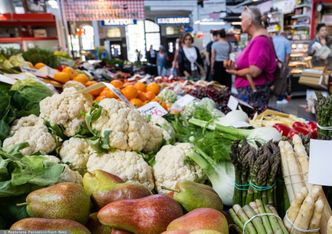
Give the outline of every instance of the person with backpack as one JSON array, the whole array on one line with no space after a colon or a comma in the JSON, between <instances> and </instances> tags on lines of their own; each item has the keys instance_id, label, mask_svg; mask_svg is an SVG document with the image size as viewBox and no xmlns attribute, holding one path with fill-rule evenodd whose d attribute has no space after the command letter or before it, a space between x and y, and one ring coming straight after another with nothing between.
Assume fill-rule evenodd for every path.
<instances>
[{"instance_id":1,"label":"person with backpack","mask_svg":"<svg viewBox=\"0 0 332 234\"><path fill-rule=\"evenodd\" d=\"M229 60L231 49L232 51L231 44L227 41L226 36L226 30L222 29L218 31L217 41L214 42L212 46L211 67L211 73L214 81L216 81L223 85L224 85L230 89L231 89L232 85L232 81L231 74L227 73L224 65L224 61Z\"/></svg>"},{"instance_id":2,"label":"person with backpack","mask_svg":"<svg viewBox=\"0 0 332 234\"><path fill-rule=\"evenodd\" d=\"M279 32L273 36L273 42L275 51L278 59L282 64L285 67L282 69L285 69L282 75L284 76L288 76L289 75L289 71L288 64L290 59L291 49L291 44L289 40L283 34L283 32ZM286 98L286 92L279 95L277 97L277 104L287 104L288 102Z\"/></svg>"},{"instance_id":3,"label":"person with backpack","mask_svg":"<svg viewBox=\"0 0 332 234\"><path fill-rule=\"evenodd\" d=\"M245 7L244 11L242 12L241 25L243 32L248 33L251 38L251 40L238 57L235 64L228 61L224 62L227 68L227 72L235 76L235 86L238 92L238 97L242 100L250 104L256 108L262 109L268 106L270 95L270 84L275 80L275 72L277 69L277 62L276 57L271 39L268 34L268 33L261 23L261 14L258 8L250 7L252 8Z\"/></svg>"}]
</instances>

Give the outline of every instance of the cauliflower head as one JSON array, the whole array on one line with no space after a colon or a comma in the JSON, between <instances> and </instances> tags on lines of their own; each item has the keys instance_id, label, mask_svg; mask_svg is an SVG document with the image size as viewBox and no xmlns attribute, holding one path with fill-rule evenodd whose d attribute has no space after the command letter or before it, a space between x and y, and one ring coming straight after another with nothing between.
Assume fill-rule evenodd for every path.
<instances>
[{"instance_id":1,"label":"cauliflower head","mask_svg":"<svg viewBox=\"0 0 332 234\"><path fill-rule=\"evenodd\" d=\"M158 150L163 140L162 131L149 123L137 110L128 108L125 103L112 99L104 99L99 104L103 109L100 117L92 123L92 128L100 132L103 136L106 131L110 131L109 137L109 146L116 149L130 151L142 151L149 152Z\"/></svg>"},{"instance_id":2,"label":"cauliflower head","mask_svg":"<svg viewBox=\"0 0 332 234\"><path fill-rule=\"evenodd\" d=\"M162 133L163 137L163 138L167 144L173 144L175 141L175 133L174 129L171 124L167 120L162 117L158 116L151 116L150 123L160 129Z\"/></svg>"},{"instance_id":3,"label":"cauliflower head","mask_svg":"<svg viewBox=\"0 0 332 234\"><path fill-rule=\"evenodd\" d=\"M135 152L117 150L117 151L106 154L100 156L95 154L90 157L87 164L87 168L89 172L99 169L110 173L118 176L122 179L140 183L147 187L148 189L152 190L154 187L154 181L153 177L152 168L144 161L143 157Z\"/></svg>"},{"instance_id":4,"label":"cauliflower head","mask_svg":"<svg viewBox=\"0 0 332 234\"><path fill-rule=\"evenodd\" d=\"M59 178L58 182L56 183L67 182L71 182L75 183L82 184L82 177L79 172L72 170L71 170L69 166L65 164L62 165L64 165L64 169L62 173ZM56 163L61 163L59 159L59 158L56 157L51 155L43 155L43 157L47 158L48 163L49 162Z\"/></svg>"},{"instance_id":5,"label":"cauliflower head","mask_svg":"<svg viewBox=\"0 0 332 234\"><path fill-rule=\"evenodd\" d=\"M176 183L180 181L188 180L191 181L200 182L204 178L204 174L198 165L193 164L195 163L188 162L188 158L187 155L191 152L193 148L192 144L188 143L179 143L175 145L166 145L162 147L160 151L156 154L155 159L155 163L153 166L153 170L157 192L161 193L168 192L160 187L164 186L168 188L175 189Z\"/></svg>"},{"instance_id":6,"label":"cauliflower head","mask_svg":"<svg viewBox=\"0 0 332 234\"><path fill-rule=\"evenodd\" d=\"M52 124L60 125L64 127L64 134L68 136L74 136L79 130L81 125L84 121L84 117L81 112L87 112L91 109L92 103L92 97L86 94L83 94L73 87L68 87L70 88L65 88L61 94L54 94L53 96L43 99L40 103L40 117L48 121Z\"/></svg>"},{"instance_id":7,"label":"cauliflower head","mask_svg":"<svg viewBox=\"0 0 332 234\"><path fill-rule=\"evenodd\" d=\"M79 173L83 174L87 171L86 165L90 156L95 152L90 145L87 139L73 137L68 140L63 142L63 143L59 152L59 156L60 156L62 162L67 163L68 163L71 168L75 170L81 172Z\"/></svg>"},{"instance_id":8,"label":"cauliflower head","mask_svg":"<svg viewBox=\"0 0 332 234\"><path fill-rule=\"evenodd\" d=\"M17 120L11 128L11 132L9 137L5 139L3 143L3 148L8 151L13 145L22 143L26 142L30 145L20 151L23 155L30 155L39 152L42 154L46 154L53 151L57 146L55 137L50 133L49 133L47 128L44 124L44 120L34 115L28 115L30 116L23 117Z\"/></svg>"}]
</instances>

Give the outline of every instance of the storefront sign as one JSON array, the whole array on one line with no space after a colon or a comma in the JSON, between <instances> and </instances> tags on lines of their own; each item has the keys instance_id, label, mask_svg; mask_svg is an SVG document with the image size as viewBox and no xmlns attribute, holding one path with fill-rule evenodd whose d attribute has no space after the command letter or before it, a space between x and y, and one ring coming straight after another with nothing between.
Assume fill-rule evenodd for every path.
<instances>
[{"instance_id":1,"label":"storefront sign","mask_svg":"<svg viewBox=\"0 0 332 234\"><path fill-rule=\"evenodd\" d=\"M64 13L67 21L89 21L111 19L144 19L144 0L134 0L136 1L128 0L63 0L64 4Z\"/></svg>"},{"instance_id":2,"label":"storefront sign","mask_svg":"<svg viewBox=\"0 0 332 234\"><path fill-rule=\"evenodd\" d=\"M159 17L161 18L157 18L157 24L189 24L190 22L190 18L188 17Z\"/></svg>"},{"instance_id":3,"label":"storefront sign","mask_svg":"<svg viewBox=\"0 0 332 234\"><path fill-rule=\"evenodd\" d=\"M124 26L132 24L137 24L137 20L135 19L108 19L110 20L105 20L101 21L101 25L104 26Z\"/></svg>"}]
</instances>

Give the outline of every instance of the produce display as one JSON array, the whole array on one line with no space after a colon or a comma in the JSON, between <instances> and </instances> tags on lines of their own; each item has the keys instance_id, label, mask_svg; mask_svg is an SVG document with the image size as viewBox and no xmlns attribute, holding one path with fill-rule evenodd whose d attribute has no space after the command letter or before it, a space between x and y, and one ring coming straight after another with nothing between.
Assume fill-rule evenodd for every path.
<instances>
[{"instance_id":1,"label":"produce display","mask_svg":"<svg viewBox=\"0 0 332 234\"><path fill-rule=\"evenodd\" d=\"M0 70L4 74L20 72L20 67L27 66L38 73L33 74L21 73L24 78L8 75L9 82L2 78L0 88L0 228L15 230L56 230L60 227L73 233L163 234L294 233L331 233L332 214L327 194L321 186L308 184L309 162L308 139L329 139L330 118L332 111L329 104L330 98L317 97L317 123L271 110L255 114L256 110L240 105L238 109L230 109L228 103L231 94L228 89L214 82L198 81L187 81L181 78L129 76L118 73L104 83L111 85L105 87L89 73L68 65L62 65L67 56L61 52L51 53L36 49L20 55L17 51L8 51L0 57L8 66ZM158 102L164 111L152 109L161 107L151 106L154 102ZM56 56L54 64L50 60ZM46 71L48 76L40 75Z\"/></svg>"}]
</instances>

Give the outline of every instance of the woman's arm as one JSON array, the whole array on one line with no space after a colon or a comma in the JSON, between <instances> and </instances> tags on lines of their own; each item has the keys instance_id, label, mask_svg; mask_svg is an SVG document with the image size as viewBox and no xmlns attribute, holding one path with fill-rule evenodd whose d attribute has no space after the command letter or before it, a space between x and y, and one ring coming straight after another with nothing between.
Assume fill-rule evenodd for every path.
<instances>
[{"instance_id":1,"label":"woman's arm","mask_svg":"<svg viewBox=\"0 0 332 234\"><path fill-rule=\"evenodd\" d=\"M212 49L211 60L211 72L213 75L214 71L214 67L216 55L216 53L215 49Z\"/></svg>"},{"instance_id":2,"label":"woman's arm","mask_svg":"<svg viewBox=\"0 0 332 234\"><path fill-rule=\"evenodd\" d=\"M238 76L245 77L248 75L249 75L254 78L258 76L262 73L262 70L256 66L255 65L251 65L249 68L241 69L242 70L231 69L227 69L226 71L231 74Z\"/></svg>"}]
</instances>

